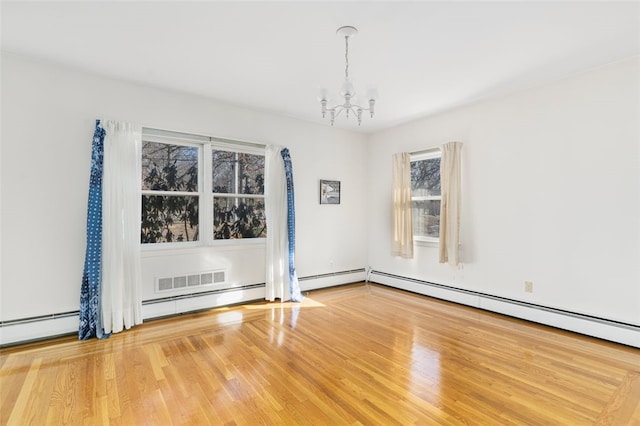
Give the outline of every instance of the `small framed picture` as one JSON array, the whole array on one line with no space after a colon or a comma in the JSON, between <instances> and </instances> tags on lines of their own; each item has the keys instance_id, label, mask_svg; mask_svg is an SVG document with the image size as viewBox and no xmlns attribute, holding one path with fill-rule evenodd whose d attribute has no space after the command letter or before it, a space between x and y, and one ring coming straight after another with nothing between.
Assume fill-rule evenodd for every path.
<instances>
[{"instance_id":1,"label":"small framed picture","mask_svg":"<svg viewBox=\"0 0 640 426\"><path fill-rule=\"evenodd\" d=\"M320 204L340 204L340 181L330 180L320 180Z\"/></svg>"}]
</instances>

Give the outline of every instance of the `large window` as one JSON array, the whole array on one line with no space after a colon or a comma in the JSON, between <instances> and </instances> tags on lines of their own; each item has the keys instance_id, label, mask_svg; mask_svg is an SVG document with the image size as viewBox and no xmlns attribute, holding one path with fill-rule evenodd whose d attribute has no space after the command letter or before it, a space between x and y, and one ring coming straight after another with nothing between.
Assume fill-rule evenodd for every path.
<instances>
[{"instance_id":1,"label":"large window","mask_svg":"<svg viewBox=\"0 0 640 426\"><path fill-rule=\"evenodd\" d=\"M198 140L175 139L151 135L143 135L142 152L142 197L141 244L173 243L177 245L211 243L216 240L266 238L266 227L264 193L264 148L230 144L206 138Z\"/></svg>"},{"instance_id":2,"label":"large window","mask_svg":"<svg viewBox=\"0 0 640 426\"><path fill-rule=\"evenodd\" d=\"M424 153L413 155L411 157L411 179L413 228L414 240L419 241L437 242L439 238L440 220L441 189L440 180L440 167L441 153L438 149Z\"/></svg>"}]
</instances>

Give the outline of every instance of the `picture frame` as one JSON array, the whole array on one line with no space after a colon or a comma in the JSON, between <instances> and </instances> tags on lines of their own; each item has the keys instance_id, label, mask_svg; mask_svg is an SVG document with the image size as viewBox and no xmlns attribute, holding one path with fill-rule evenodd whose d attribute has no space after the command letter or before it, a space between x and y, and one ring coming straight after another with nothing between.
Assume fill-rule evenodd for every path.
<instances>
[{"instance_id":1,"label":"picture frame","mask_svg":"<svg viewBox=\"0 0 640 426\"><path fill-rule=\"evenodd\" d=\"M320 204L340 204L341 190L341 182L334 180L320 180Z\"/></svg>"}]
</instances>

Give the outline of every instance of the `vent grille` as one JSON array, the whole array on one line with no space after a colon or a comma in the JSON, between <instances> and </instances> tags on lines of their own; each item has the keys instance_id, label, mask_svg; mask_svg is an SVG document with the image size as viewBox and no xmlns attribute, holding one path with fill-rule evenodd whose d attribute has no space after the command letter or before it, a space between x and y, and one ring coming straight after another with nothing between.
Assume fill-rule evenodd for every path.
<instances>
[{"instance_id":1,"label":"vent grille","mask_svg":"<svg viewBox=\"0 0 640 426\"><path fill-rule=\"evenodd\" d=\"M222 270L217 271L210 271L199 273L169 277L156 278L156 292L162 292L189 289L196 289L197 287L210 286L218 286L226 283L226 271Z\"/></svg>"}]
</instances>

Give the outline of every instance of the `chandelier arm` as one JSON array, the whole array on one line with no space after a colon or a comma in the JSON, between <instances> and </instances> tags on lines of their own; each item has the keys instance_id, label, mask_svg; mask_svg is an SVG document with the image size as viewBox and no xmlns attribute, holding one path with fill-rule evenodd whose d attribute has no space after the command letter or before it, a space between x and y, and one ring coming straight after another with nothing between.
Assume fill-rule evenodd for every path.
<instances>
[{"instance_id":1,"label":"chandelier arm","mask_svg":"<svg viewBox=\"0 0 640 426\"><path fill-rule=\"evenodd\" d=\"M350 103L347 107L346 104L340 104L336 105L331 108L327 108L326 110L328 111L332 109L336 109L341 108L345 109L354 107L353 108L357 109L359 108L365 111L367 111L371 109L372 108L366 108L357 104L354 104Z\"/></svg>"},{"instance_id":2,"label":"chandelier arm","mask_svg":"<svg viewBox=\"0 0 640 426\"><path fill-rule=\"evenodd\" d=\"M366 108L356 104L351 104L350 106L356 109L360 109L364 111L369 111L370 109L371 108Z\"/></svg>"}]
</instances>

